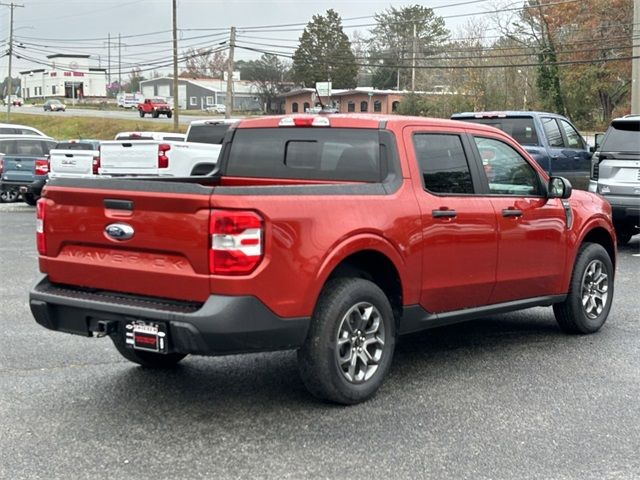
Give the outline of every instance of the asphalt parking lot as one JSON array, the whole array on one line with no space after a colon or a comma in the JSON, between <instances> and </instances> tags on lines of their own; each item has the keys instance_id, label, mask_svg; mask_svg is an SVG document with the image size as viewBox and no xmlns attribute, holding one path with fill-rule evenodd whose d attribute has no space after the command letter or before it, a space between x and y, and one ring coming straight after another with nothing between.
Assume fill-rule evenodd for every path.
<instances>
[{"instance_id":1,"label":"asphalt parking lot","mask_svg":"<svg viewBox=\"0 0 640 480\"><path fill-rule=\"evenodd\" d=\"M537 308L403 337L399 343L389 378L374 400L352 407L338 407L317 402L307 393L297 373L295 353L285 352L212 358L189 357L174 371L147 371L123 360L107 339L89 339L48 331L34 323L27 304L28 289L37 276L34 209L21 203L0 205L0 479L133 478L137 479L254 478L596 479L640 479L640 235L619 251L615 298L609 321L597 335L568 337L558 330L550 308Z\"/></svg>"}]
</instances>

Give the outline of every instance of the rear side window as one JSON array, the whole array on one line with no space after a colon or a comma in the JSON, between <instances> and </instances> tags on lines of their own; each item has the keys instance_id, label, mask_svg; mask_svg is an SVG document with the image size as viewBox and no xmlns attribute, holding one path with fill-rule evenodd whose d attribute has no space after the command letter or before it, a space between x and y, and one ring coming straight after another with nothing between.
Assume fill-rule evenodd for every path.
<instances>
[{"instance_id":1,"label":"rear side window","mask_svg":"<svg viewBox=\"0 0 640 480\"><path fill-rule=\"evenodd\" d=\"M229 124L220 123L216 124L194 125L190 127L186 141L190 142L212 144L222 144L225 135L230 126Z\"/></svg>"},{"instance_id":2,"label":"rear side window","mask_svg":"<svg viewBox=\"0 0 640 480\"><path fill-rule=\"evenodd\" d=\"M601 147L601 151L624 152L640 152L640 121L622 121L618 122L613 122L609 129Z\"/></svg>"},{"instance_id":3,"label":"rear side window","mask_svg":"<svg viewBox=\"0 0 640 480\"><path fill-rule=\"evenodd\" d=\"M2 127L4 128L0 128L0 134L14 134L18 133L15 128Z\"/></svg>"},{"instance_id":4,"label":"rear side window","mask_svg":"<svg viewBox=\"0 0 640 480\"><path fill-rule=\"evenodd\" d=\"M510 118L455 118L459 120L492 126L501 130L507 134L513 137L516 141L522 145L538 145L539 143L533 119L532 117L514 117Z\"/></svg>"},{"instance_id":5,"label":"rear side window","mask_svg":"<svg viewBox=\"0 0 640 480\"><path fill-rule=\"evenodd\" d=\"M377 182L382 181L386 175L386 167L380 163L380 142L377 130L363 129L329 128L265 128L263 129L240 129L236 131L231 146L226 171L229 176L324 180L335 180Z\"/></svg>"},{"instance_id":6,"label":"rear side window","mask_svg":"<svg viewBox=\"0 0 640 480\"><path fill-rule=\"evenodd\" d=\"M414 135L413 139L416 155L422 174L424 187L431 192L449 194L473 194L474 190L470 170L461 139L458 135L444 134L418 134Z\"/></svg>"},{"instance_id":7,"label":"rear side window","mask_svg":"<svg viewBox=\"0 0 640 480\"><path fill-rule=\"evenodd\" d=\"M546 117L541 119L542 124L546 135L549 146L552 147L560 148L565 146L561 132L559 127L555 119L550 117Z\"/></svg>"}]
</instances>

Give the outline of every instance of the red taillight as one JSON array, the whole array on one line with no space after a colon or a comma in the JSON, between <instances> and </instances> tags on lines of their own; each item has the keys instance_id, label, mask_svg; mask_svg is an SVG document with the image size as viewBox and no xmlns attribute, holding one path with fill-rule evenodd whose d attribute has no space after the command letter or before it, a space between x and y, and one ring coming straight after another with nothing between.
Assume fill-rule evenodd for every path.
<instances>
[{"instance_id":1,"label":"red taillight","mask_svg":"<svg viewBox=\"0 0 640 480\"><path fill-rule=\"evenodd\" d=\"M45 230L45 200L46 199L42 198L37 201L36 208L36 240L38 253L41 255L46 255Z\"/></svg>"},{"instance_id":2,"label":"red taillight","mask_svg":"<svg viewBox=\"0 0 640 480\"><path fill-rule=\"evenodd\" d=\"M219 275L245 275L251 273L258 265L263 257L263 220L257 213L250 211L212 210L210 217L210 224L211 246L209 260L211 273Z\"/></svg>"},{"instance_id":3,"label":"red taillight","mask_svg":"<svg viewBox=\"0 0 640 480\"><path fill-rule=\"evenodd\" d=\"M166 152L170 150L171 149L171 145L167 144L160 144L158 147L158 168L168 168L169 166L169 160L166 154Z\"/></svg>"},{"instance_id":4,"label":"red taillight","mask_svg":"<svg viewBox=\"0 0 640 480\"><path fill-rule=\"evenodd\" d=\"M49 161L46 159L36 159L35 162L35 175L47 175L49 171Z\"/></svg>"},{"instance_id":5,"label":"red taillight","mask_svg":"<svg viewBox=\"0 0 640 480\"><path fill-rule=\"evenodd\" d=\"M92 162L92 171L94 175L98 175L99 174L100 162L100 156L94 156Z\"/></svg>"}]
</instances>

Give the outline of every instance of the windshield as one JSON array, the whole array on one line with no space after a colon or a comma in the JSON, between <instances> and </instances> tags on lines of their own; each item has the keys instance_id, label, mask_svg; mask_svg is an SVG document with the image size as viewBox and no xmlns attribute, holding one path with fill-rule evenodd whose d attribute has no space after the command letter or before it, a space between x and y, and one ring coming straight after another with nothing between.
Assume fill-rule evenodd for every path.
<instances>
[{"instance_id":1,"label":"windshield","mask_svg":"<svg viewBox=\"0 0 640 480\"><path fill-rule=\"evenodd\" d=\"M601 147L601 151L632 152L640 152L640 120L628 121L629 120L613 122L605 138Z\"/></svg>"}]
</instances>

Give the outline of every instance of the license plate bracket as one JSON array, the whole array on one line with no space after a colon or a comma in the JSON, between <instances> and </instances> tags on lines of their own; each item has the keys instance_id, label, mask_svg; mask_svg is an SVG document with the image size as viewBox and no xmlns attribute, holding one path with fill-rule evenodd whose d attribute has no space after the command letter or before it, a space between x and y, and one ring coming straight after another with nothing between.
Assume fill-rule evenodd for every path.
<instances>
[{"instance_id":1,"label":"license plate bracket","mask_svg":"<svg viewBox=\"0 0 640 480\"><path fill-rule=\"evenodd\" d=\"M128 347L139 350L157 353L168 353L168 344L167 327L165 323L159 322L152 322L140 320L133 320L125 324L125 342Z\"/></svg>"}]
</instances>

